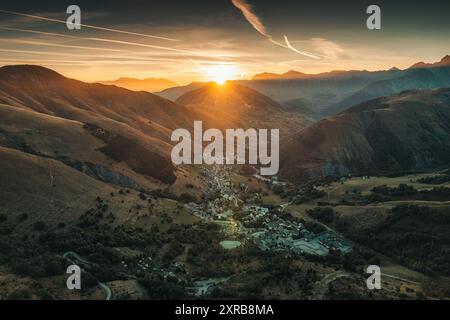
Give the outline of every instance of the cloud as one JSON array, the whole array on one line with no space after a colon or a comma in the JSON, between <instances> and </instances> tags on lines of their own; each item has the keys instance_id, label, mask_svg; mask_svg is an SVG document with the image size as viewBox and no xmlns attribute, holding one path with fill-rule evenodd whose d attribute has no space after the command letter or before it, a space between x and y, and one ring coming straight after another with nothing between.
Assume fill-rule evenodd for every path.
<instances>
[{"instance_id":1,"label":"cloud","mask_svg":"<svg viewBox=\"0 0 450 320\"><path fill-rule=\"evenodd\" d=\"M240 9L242 13L249 23L261 34L267 37L270 37L265 27L257 15L253 13L253 9L251 5L244 0L232 0L233 5L239 9Z\"/></svg>"},{"instance_id":2,"label":"cloud","mask_svg":"<svg viewBox=\"0 0 450 320\"><path fill-rule=\"evenodd\" d=\"M268 31L260 19L253 11L253 7L245 0L231 0L233 5L240 10L246 19L253 27L257 31L262 35L267 38L270 42L278 46L292 50L292 51L302 55L316 59L320 59L320 57L307 52L301 51L293 47L289 41L286 35L284 34L285 44L279 42L273 39L273 38Z\"/></svg>"}]
</instances>

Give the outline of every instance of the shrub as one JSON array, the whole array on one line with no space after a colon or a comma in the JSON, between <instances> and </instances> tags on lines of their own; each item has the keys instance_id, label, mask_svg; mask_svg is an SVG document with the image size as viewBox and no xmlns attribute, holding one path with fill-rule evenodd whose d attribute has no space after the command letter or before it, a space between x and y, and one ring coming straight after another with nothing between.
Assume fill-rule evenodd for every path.
<instances>
[{"instance_id":1,"label":"shrub","mask_svg":"<svg viewBox=\"0 0 450 320\"><path fill-rule=\"evenodd\" d=\"M18 289L12 292L8 297L9 300L28 300L32 298L32 294L29 288L21 288L23 289Z\"/></svg>"},{"instance_id":2,"label":"shrub","mask_svg":"<svg viewBox=\"0 0 450 320\"><path fill-rule=\"evenodd\" d=\"M335 213L333 209L329 207L319 207L309 210L307 210L308 215L315 219L316 219L324 223L331 223L334 221Z\"/></svg>"},{"instance_id":3,"label":"shrub","mask_svg":"<svg viewBox=\"0 0 450 320\"><path fill-rule=\"evenodd\" d=\"M196 200L195 196L192 195L188 193L182 193L179 198L179 200L186 203L191 202L195 202Z\"/></svg>"},{"instance_id":4,"label":"shrub","mask_svg":"<svg viewBox=\"0 0 450 320\"><path fill-rule=\"evenodd\" d=\"M414 195L418 193L418 191L412 186L404 184L399 184L399 186L395 188L389 187L385 185L379 186L372 189L372 192L382 194L388 196L403 196Z\"/></svg>"},{"instance_id":5,"label":"shrub","mask_svg":"<svg viewBox=\"0 0 450 320\"><path fill-rule=\"evenodd\" d=\"M37 222L33 224L33 229L36 231L41 231L45 230L47 226L46 225L43 221L40 220L38 221Z\"/></svg>"},{"instance_id":6,"label":"shrub","mask_svg":"<svg viewBox=\"0 0 450 320\"><path fill-rule=\"evenodd\" d=\"M277 185L277 184L272 186L272 192L277 195L281 195L284 191L284 189L282 185Z\"/></svg>"},{"instance_id":7,"label":"shrub","mask_svg":"<svg viewBox=\"0 0 450 320\"><path fill-rule=\"evenodd\" d=\"M446 174L444 175L433 176L429 176L416 180L420 183L429 184L441 184L445 183L450 182L450 175Z\"/></svg>"}]
</instances>

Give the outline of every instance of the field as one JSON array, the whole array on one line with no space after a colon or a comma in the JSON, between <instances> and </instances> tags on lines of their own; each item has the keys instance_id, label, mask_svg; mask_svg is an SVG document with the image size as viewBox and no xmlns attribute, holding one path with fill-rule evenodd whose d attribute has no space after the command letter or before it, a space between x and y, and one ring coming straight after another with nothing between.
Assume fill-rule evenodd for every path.
<instances>
[{"instance_id":1,"label":"field","mask_svg":"<svg viewBox=\"0 0 450 320\"><path fill-rule=\"evenodd\" d=\"M448 249L448 223L444 222L450 211L450 200L437 201L409 199L406 195L373 202L369 200L373 193L372 189L382 185L395 189L401 184L412 186L418 192L439 187L449 187L449 183L437 184L420 183L416 180L426 177L439 176L443 173L427 174L408 175L399 177L355 177L336 182L321 185L316 188L324 192L324 196L299 204L290 204L285 207L284 211L297 218L317 223L328 229L330 228L342 233L349 239L353 240L353 245L374 255L382 269L383 283L386 287L397 290L403 298L415 298L416 292L424 292L430 296L442 294L446 287L436 284L436 276L443 284L448 282L447 271ZM414 213L406 213L406 218L394 217L392 211L406 205L415 210L424 211L423 216L407 216ZM329 221L323 221L314 217L310 214L311 210L323 210L331 207L334 217ZM286 204L286 199L276 195L271 194L263 198L264 204L279 205ZM343 279L336 282L337 286L341 282L348 281ZM428 246L429 241L436 242L432 245ZM430 287L430 282L436 285Z\"/></svg>"}]
</instances>

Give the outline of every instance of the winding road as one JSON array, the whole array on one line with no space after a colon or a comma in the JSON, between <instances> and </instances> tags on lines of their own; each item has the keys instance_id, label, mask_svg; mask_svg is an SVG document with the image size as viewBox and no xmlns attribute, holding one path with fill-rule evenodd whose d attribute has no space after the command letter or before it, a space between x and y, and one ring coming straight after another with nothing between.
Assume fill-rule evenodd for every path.
<instances>
[{"instance_id":1,"label":"winding road","mask_svg":"<svg viewBox=\"0 0 450 320\"><path fill-rule=\"evenodd\" d=\"M324 299L327 291L328 291L328 285L332 282L340 278L345 277L352 277L350 276L352 275L347 272L340 270L327 274L324 278L315 283L314 293L315 299Z\"/></svg>"},{"instance_id":2,"label":"winding road","mask_svg":"<svg viewBox=\"0 0 450 320\"><path fill-rule=\"evenodd\" d=\"M68 251L63 254L63 257L67 259L72 263L76 264L78 262L77 261L85 265L92 265L90 262L82 258L75 252L71 251ZM110 288L105 284L99 281L98 285L104 290L106 296L105 300L111 300L112 296L112 292Z\"/></svg>"}]
</instances>

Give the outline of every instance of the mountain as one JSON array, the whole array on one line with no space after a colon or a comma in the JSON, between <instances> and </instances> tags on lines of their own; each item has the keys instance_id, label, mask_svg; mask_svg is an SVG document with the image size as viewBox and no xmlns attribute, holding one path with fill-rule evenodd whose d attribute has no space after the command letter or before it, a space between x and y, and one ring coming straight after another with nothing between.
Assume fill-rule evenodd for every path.
<instances>
[{"instance_id":1,"label":"mountain","mask_svg":"<svg viewBox=\"0 0 450 320\"><path fill-rule=\"evenodd\" d=\"M350 107L370 99L399 93L404 90L426 88L438 88L448 86L449 77L447 72L450 65L450 56L446 55L437 63L418 63L407 69L403 70L393 67L388 70L377 71L357 70L337 70L316 74L308 74L293 70L280 74L266 72L257 74L250 80L237 80L233 82L253 89L269 97L278 103L293 110L297 108L311 110L315 115L312 119L322 118L336 114ZM206 85L207 83L195 82L185 86L175 87L164 90L155 94L170 100L175 101L184 94ZM423 69L431 70L432 74L416 72Z\"/></svg>"},{"instance_id":2,"label":"mountain","mask_svg":"<svg viewBox=\"0 0 450 320\"><path fill-rule=\"evenodd\" d=\"M49 69L37 66L21 65L23 66L8 66L0 68L0 103L6 104L64 118L97 125L106 129L145 141L160 150L167 148L168 137L173 129L187 124L191 122L189 110L172 102L147 92L136 92L113 86L98 84L90 84L67 78Z\"/></svg>"},{"instance_id":3,"label":"mountain","mask_svg":"<svg viewBox=\"0 0 450 320\"><path fill-rule=\"evenodd\" d=\"M281 75L280 74L264 72L264 73L257 74L250 80L265 80L276 79L280 78Z\"/></svg>"},{"instance_id":4,"label":"mountain","mask_svg":"<svg viewBox=\"0 0 450 320\"><path fill-rule=\"evenodd\" d=\"M304 128L304 121L298 112L289 112L276 102L254 90L231 82L221 86L211 83L189 92L173 102L147 92L136 92L114 86L99 84L90 84L67 78L49 69L37 66L23 65L0 67L0 112L3 116L0 121L0 130L4 130L0 140L0 146L59 161L96 179L117 185L132 187L152 186L158 183L173 184L177 178L177 173L170 160L170 152L173 144L170 139L173 130L179 128L191 129L195 120L203 120L205 128L280 128L283 135ZM47 133L42 137L25 134L34 131ZM16 132L10 128L14 121L18 121L13 126L21 129ZM53 124L58 122L58 130ZM69 147L67 141L72 141Z\"/></svg>"},{"instance_id":5,"label":"mountain","mask_svg":"<svg viewBox=\"0 0 450 320\"><path fill-rule=\"evenodd\" d=\"M444 57L438 62L433 65L435 67L450 67L450 55L447 55Z\"/></svg>"},{"instance_id":6,"label":"mountain","mask_svg":"<svg viewBox=\"0 0 450 320\"><path fill-rule=\"evenodd\" d=\"M16 221L15 232L19 229L31 229L33 223L44 220L47 225L56 225L61 222L68 223L76 221L83 212L88 209L94 197L108 195L114 188L107 184L92 178L60 162L48 158L44 158L14 149L0 146L0 191L0 199L2 203L2 212L8 212L9 218ZM17 223L25 212L29 218L22 223ZM54 176L54 182L50 181Z\"/></svg>"},{"instance_id":7,"label":"mountain","mask_svg":"<svg viewBox=\"0 0 450 320\"><path fill-rule=\"evenodd\" d=\"M20 108L0 104L0 146L13 149L42 158L59 161L84 173L89 176L105 182L125 187L135 188L139 186L151 187L153 183L138 173L145 173L139 169L137 161L132 162L125 158L119 163L112 162L113 154L108 150L119 144L117 143L127 139L123 136L116 134L110 139L103 139L107 132L103 129L75 121L52 116ZM170 172L165 172L165 168L170 168L170 163L166 162L164 158L157 153L141 148L138 160L153 156L157 158L151 163L146 164L146 174L165 181L170 177L174 179ZM131 147L136 145L133 141L129 141L128 148L124 148L124 157L134 154ZM167 173L166 177L159 173Z\"/></svg>"},{"instance_id":8,"label":"mountain","mask_svg":"<svg viewBox=\"0 0 450 320\"><path fill-rule=\"evenodd\" d=\"M438 169L450 165L450 88L433 90L415 90L404 92L395 96L379 98L361 104L333 117L320 121L297 134L286 144L281 153L281 166L280 175L285 178L300 181L310 178L328 175L365 174L400 174L405 172Z\"/></svg>"},{"instance_id":9,"label":"mountain","mask_svg":"<svg viewBox=\"0 0 450 320\"><path fill-rule=\"evenodd\" d=\"M407 69L411 69L429 68L444 67L450 67L450 55L446 55L446 56L442 58L439 62L431 63L419 62L414 64Z\"/></svg>"},{"instance_id":10,"label":"mountain","mask_svg":"<svg viewBox=\"0 0 450 320\"><path fill-rule=\"evenodd\" d=\"M285 131L298 130L304 126L301 116L297 113L293 113L289 112L275 101L264 95L248 87L232 82L228 82L222 86L215 83L210 83L196 90L191 91L183 95L176 100L177 104L183 105L193 110L198 118L203 120L206 126L220 129L233 128L281 128L281 131Z\"/></svg>"},{"instance_id":11,"label":"mountain","mask_svg":"<svg viewBox=\"0 0 450 320\"><path fill-rule=\"evenodd\" d=\"M117 162L125 162L133 171L166 183L171 183L175 181L174 170L169 157L171 143L170 134L174 128L190 126L193 120L190 110L184 107L147 92L136 92L121 88L99 84L89 84L67 78L49 69L37 66L21 65L23 66L8 66L0 68L0 102L7 106L24 110L29 110L47 115L78 122L85 126L88 133L103 142L102 153ZM122 149L120 155L116 152L118 148ZM90 149L86 146L86 153ZM80 139L87 140L79 135Z\"/></svg>"},{"instance_id":12,"label":"mountain","mask_svg":"<svg viewBox=\"0 0 450 320\"><path fill-rule=\"evenodd\" d=\"M135 91L140 91L157 92L173 87L177 87L178 85L177 83L170 80L159 78L136 79L134 78L123 77L112 81L99 81L98 83L109 85L113 85Z\"/></svg>"},{"instance_id":13,"label":"mountain","mask_svg":"<svg viewBox=\"0 0 450 320\"><path fill-rule=\"evenodd\" d=\"M338 113L349 107L374 98L393 95L406 90L415 89L430 89L441 88L450 86L450 67L441 67L436 65L436 67L413 68L402 72L402 76L397 78L386 80L377 81L368 85L354 94L336 104L326 107L323 112L323 116L333 115Z\"/></svg>"},{"instance_id":14,"label":"mountain","mask_svg":"<svg viewBox=\"0 0 450 320\"><path fill-rule=\"evenodd\" d=\"M289 72L279 74L275 73L271 73L263 72L265 73L256 74L250 81L265 80L284 80L307 79L321 78L340 77L345 77L351 75L357 75L361 73L369 73L365 70L358 71L360 70L351 70L347 71L343 70L335 70L321 73L313 74L309 74L294 70L287 71ZM387 71L396 71L400 70L394 67Z\"/></svg>"},{"instance_id":15,"label":"mountain","mask_svg":"<svg viewBox=\"0 0 450 320\"><path fill-rule=\"evenodd\" d=\"M253 89L269 97L278 103L290 107L306 107L318 114L322 111L323 107L328 106L331 101L339 101L362 89L367 85L375 81L383 79L389 79L398 75L399 70L391 70L389 71L372 72L366 71L335 71L314 75L305 74L297 71L290 71L281 75L270 73L265 73L254 76L252 80L237 80L233 82ZM208 83L194 82L189 85L171 88L155 93L155 94L172 101L176 101L180 97L189 92L202 87ZM302 105L297 105L300 100ZM322 88L327 88L326 92Z\"/></svg>"},{"instance_id":16,"label":"mountain","mask_svg":"<svg viewBox=\"0 0 450 320\"><path fill-rule=\"evenodd\" d=\"M270 73L263 73L255 75L251 80L265 80L284 79L299 79L306 78L314 76L293 70L291 70L287 72L282 74Z\"/></svg>"},{"instance_id":17,"label":"mountain","mask_svg":"<svg viewBox=\"0 0 450 320\"><path fill-rule=\"evenodd\" d=\"M338 70L317 74L306 74L296 71L290 71L284 74L263 73L255 76L252 80L240 82L270 97L281 104L291 107L307 107L323 117L333 115L345 109L370 99L399 93L404 90L426 88L439 88L449 86L449 78L450 56L446 55L439 62L433 63L419 62L404 71L394 67L386 71L344 71ZM428 70L431 72L420 72L420 70Z\"/></svg>"},{"instance_id":18,"label":"mountain","mask_svg":"<svg viewBox=\"0 0 450 320\"><path fill-rule=\"evenodd\" d=\"M280 77L275 79L271 79L239 81L238 83L252 88L270 97L279 103L294 108L301 102L299 106L308 108L319 114L324 112L324 109L329 106L331 101L340 101L360 90L371 83L380 80L398 77L399 71L381 71L377 72L361 71L334 71L327 73L290 78Z\"/></svg>"},{"instance_id":19,"label":"mountain","mask_svg":"<svg viewBox=\"0 0 450 320\"><path fill-rule=\"evenodd\" d=\"M207 83L201 82L193 82L188 85L170 88L167 89L159 92L155 92L155 94L166 99L173 101L175 101L180 97L185 94L189 92L200 88L206 85L207 85Z\"/></svg>"}]
</instances>

